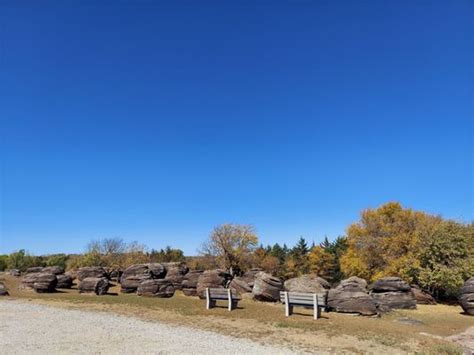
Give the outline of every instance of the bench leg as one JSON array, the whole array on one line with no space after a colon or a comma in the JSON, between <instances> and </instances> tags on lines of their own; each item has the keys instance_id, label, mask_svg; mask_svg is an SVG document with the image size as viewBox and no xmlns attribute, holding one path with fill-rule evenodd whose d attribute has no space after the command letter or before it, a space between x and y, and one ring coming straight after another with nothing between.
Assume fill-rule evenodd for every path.
<instances>
[{"instance_id":1,"label":"bench leg","mask_svg":"<svg viewBox=\"0 0 474 355\"><path fill-rule=\"evenodd\" d=\"M321 316L321 308L319 307L315 307L314 310L314 319L316 320L320 318Z\"/></svg>"}]
</instances>

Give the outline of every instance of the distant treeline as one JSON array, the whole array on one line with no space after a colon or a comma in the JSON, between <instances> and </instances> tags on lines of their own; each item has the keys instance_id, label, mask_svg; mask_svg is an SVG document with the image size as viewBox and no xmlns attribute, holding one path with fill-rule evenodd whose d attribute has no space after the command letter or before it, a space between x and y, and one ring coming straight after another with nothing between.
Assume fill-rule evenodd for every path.
<instances>
[{"instance_id":1,"label":"distant treeline","mask_svg":"<svg viewBox=\"0 0 474 355\"><path fill-rule=\"evenodd\" d=\"M309 245L303 236L294 246L276 244L265 246L259 244L258 237L253 227L248 225L224 224L216 227L201 247L200 256L186 258L181 250L168 247L158 250L148 250L145 246L135 242L127 244L119 238L109 238L89 243L84 254L76 255L59 254L46 256L28 256L24 250L0 257L0 270L17 268L23 270L31 266L45 266L60 265L69 270L84 266L102 266L114 269L123 269L135 263L183 261L192 269L205 269L220 268L228 270L235 274L240 274L251 268L259 268L285 279L308 273L315 273L334 284L348 276L358 276L372 281L385 276L399 276L411 284L416 284L439 299L454 297L465 280L474 275L474 223L467 224L445 219L422 212L404 208L398 203L392 202L375 209L364 210L359 221L349 226L346 234L331 241L326 238L322 243Z\"/></svg>"}]
</instances>

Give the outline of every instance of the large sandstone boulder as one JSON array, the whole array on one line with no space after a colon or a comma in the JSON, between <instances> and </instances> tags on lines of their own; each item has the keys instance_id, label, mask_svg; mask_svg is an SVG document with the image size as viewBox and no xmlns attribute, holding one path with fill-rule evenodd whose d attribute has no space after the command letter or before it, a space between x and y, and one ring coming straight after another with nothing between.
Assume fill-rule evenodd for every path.
<instances>
[{"instance_id":1,"label":"large sandstone boulder","mask_svg":"<svg viewBox=\"0 0 474 355\"><path fill-rule=\"evenodd\" d=\"M263 271L263 270L259 268L255 268L249 270L243 274L244 275L238 277L234 277L229 286L230 289L236 290L239 294L251 293L253 288L256 276L259 272Z\"/></svg>"},{"instance_id":2,"label":"large sandstone boulder","mask_svg":"<svg viewBox=\"0 0 474 355\"><path fill-rule=\"evenodd\" d=\"M415 285L411 285L411 290L415 298L417 304L423 304L434 305L436 304L436 300L428 293L422 290L419 286Z\"/></svg>"},{"instance_id":3,"label":"large sandstone boulder","mask_svg":"<svg viewBox=\"0 0 474 355\"><path fill-rule=\"evenodd\" d=\"M76 274L78 280L81 281L85 279L86 278L104 278L102 277L108 278L108 275L106 271L103 267L95 266L91 266L93 267L85 267L79 268Z\"/></svg>"},{"instance_id":4,"label":"large sandstone boulder","mask_svg":"<svg viewBox=\"0 0 474 355\"><path fill-rule=\"evenodd\" d=\"M252 293L253 287L250 287L249 283L242 277L234 277L230 283L228 287L240 294L248 293Z\"/></svg>"},{"instance_id":5,"label":"large sandstone boulder","mask_svg":"<svg viewBox=\"0 0 474 355\"><path fill-rule=\"evenodd\" d=\"M57 279L56 275L49 273L37 273L36 272L35 277L33 284L33 288L36 292L41 293L43 293L54 292L56 288L57 283Z\"/></svg>"},{"instance_id":6,"label":"large sandstone boulder","mask_svg":"<svg viewBox=\"0 0 474 355\"><path fill-rule=\"evenodd\" d=\"M76 280L77 278L77 270L71 270L66 272L65 271L65 275L67 275L71 277L72 281Z\"/></svg>"},{"instance_id":7,"label":"large sandstone boulder","mask_svg":"<svg viewBox=\"0 0 474 355\"><path fill-rule=\"evenodd\" d=\"M166 269L166 279L173 284L174 288L177 289L181 289L182 287L182 283L184 279L184 276L188 273L189 269L188 268L184 263L176 262L171 262L167 263L163 263L163 264Z\"/></svg>"},{"instance_id":8,"label":"large sandstone boulder","mask_svg":"<svg viewBox=\"0 0 474 355\"><path fill-rule=\"evenodd\" d=\"M136 264L131 266L124 270L120 278L121 292L126 293L132 293L136 291L139 285L142 281L154 279L161 279L165 277L166 273L166 268L162 264L156 263L150 263L146 264Z\"/></svg>"},{"instance_id":9,"label":"large sandstone boulder","mask_svg":"<svg viewBox=\"0 0 474 355\"><path fill-rule=\"evenodd\" d=\"M279 278L264 272L258 272L255 279L254 285L252 291L253 298L260 301L275 302L280 301L280 293L283 289L283 282Z\"/></svg>"},{"instance_id":10,"label":"large sandstone boulder","mask_svg":"<svg viewBox=\"0 0 474 355\"><path fill-rule=\"evenodd\" d=\"M149 280L145 280L140 283L137 289L137 294L140 296L144 296L164 298L168 298L173 296L175 291L174 287L173 287L172 283L165 279L151 279Z\"/></svg>"},{"instance_id":11,"label":"large sandstone boulder","mask_svg":"<svg viewBox=\"0 0 474 355\"><path fill-rule=\"evenodd\" d=\"M464 284L459 293L459 302L465 313L469 315L474 315L474 277L470 277Z\"/></svg>"},{"instance_id":12,"label":"large sandstone boulder","mask_svg":"<svg viewBox=\"0 0 474 355\"><path fill-rule=\"evenodd\" d=\"M396 309L416 309L416 300L409 284L398 277L386 277L376 281L375 283L370 286L371 291L370 294L376 304L379 311L382 312L387 312Z\"/></svg>"},{"instance_id":13,"label":"large sandstone boulder","mask_svg":"<svg viewBox=\"0 0 474 355\"><path fill-rule=\"evenodd\" d=\"M44 267L42 270L42 272L47 273L51 273L56 275L63 274L65 271L63 267L59 266L50 266L48 267Z\"/></svg>"},{"instance_id":14,"label":"large sandstone boulder","mask_svg":"<svg viewBox=\"0 0 474 355\"><path fill-rule=\"evenodd\" d=\"M21 279L20 288L23 289L29 289L33 290L33 286L35 281L38 274L39 273L29 273L31 274L27 274Z\"/></svg>"},{"instance_id":15,"label":"large sandstone boulder","mask_svg":"<svg viewBox=\"0 0 474 355\"><path fill-rule=\"evenodd\" d=\"M79 284L79 292L82 293L93 293L97 295L104 295L107 293L110 286L109 280L105 277L90 277L83 279Z\"/></svg>"},{"instance_id":16,"label":"large sandstone boulder","mask_svg":"<svg viewBox=\"0 0 474 355\"><path fill-rule=\"evenodd\" d=\"M25 289L34 290L41 293L50 292L54 292L57 284L57 279L56 275L49 273L34 272L30 272L23 277L21 281L20 288Z\"/></svg>"},{"instance_id":17,"label":"large sandstone boulder","mask_svg":"<svg viewBox=\"0 0 474 355\"><path fill-rule=\"evenodd\" d=\"M206 288L225 288L228 284L231 278L230 274L221 270L207 270L200 275L198 279L196 290L197 295L202 299L206 298L205 297L205 292Z\"/></svg>"},{"instance_id":18,"label":"large sandstone boulder","mask_svg":"<svg viewBox=\"0 0 474 355\"><path fill-rule=\"evenodd\" d=\"M184 277L182 283L182 289L183 293L187 296L196 296L197 294L197 290L196 292L199 277L203 272L203 270L192 270L194 271L189 271Z\"/></svg>"},{"instance_id":19,"label":"large sandstone boulder","mask_svg":"<svg viewBox=\"0 0 474 355\"><path fill-rule=\"evenodd\" d=\"M73 280L71 276L66 274L58 274L60 275L56 275L57 279L57 285L56 287L60 289L69 289L71 288L73 284Z\"/></svg>"},{"instance_id":20,"label":"large sandstone boulder","mask_svg":"<svg viewBox=\"0 0 474 355\"><path fill-rule=\"evenodd\" d=\"M9 294L7 289L4 284L0 282L0 296L8 296Z\"/></svg>"},{"instance_id":21,"label":"large sandstone boulder","mask_svg":"<svg viewBox=\"0 0 474 355\"><path fill-rule=\"evenodd\" d=\"M354 313L364 315L373 315L377 314L377 309L375 303L368 293L367 286L367 282L363 279L356 277L351 277L348 279L344 280L335 288L329 290L328 294L327 303L329 308L337 312L348 313Z\"/></svg>"},{"instance_id":22,"label":"large sandstone boulder","mask_svg":"<svg viewBox=\"0 0 474 355\"><path fill-rule=\"evenodd\" d=\"M291 292L314 293L326 293L330 289L330 285L327 281L320 277L314 274L307 274L300 277L289 279L285 281L284 286L285 290Z\"/></svg>"}]
</instances>

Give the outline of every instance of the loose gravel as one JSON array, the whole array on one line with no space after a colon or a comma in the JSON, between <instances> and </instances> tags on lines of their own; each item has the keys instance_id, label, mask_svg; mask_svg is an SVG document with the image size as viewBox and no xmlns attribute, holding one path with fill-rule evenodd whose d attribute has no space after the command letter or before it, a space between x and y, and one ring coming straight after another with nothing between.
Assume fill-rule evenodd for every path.
<instances>
[{"instance_id":1,"label":"loose gravel","mask_svg":"<svg viewBox=\"0 0 474 355\"><path fill-rule=\"evenodd\" d=\"M2 354L164 354L292 354L291 349L283 349L257 343L252 341L181 326L173 326L156 322L149 322L129 317L102 312L72 310L11 300L0 301L0 347Z\"/></svg>"}]
</instances>

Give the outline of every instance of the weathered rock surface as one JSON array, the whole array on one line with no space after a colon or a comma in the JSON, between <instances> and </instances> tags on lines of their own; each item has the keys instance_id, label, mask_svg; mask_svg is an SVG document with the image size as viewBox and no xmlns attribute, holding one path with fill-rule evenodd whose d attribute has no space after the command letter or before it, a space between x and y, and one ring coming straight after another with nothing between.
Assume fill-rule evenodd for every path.
<instances>
[{"instance_id":1,"label":"weathered rock surface","mask_svg":"<svg viewBox=\"0 0 474 355\"><path fill-rule=\"evenodd\" d=\"M0 282L0 296L7 296L9 295L8 291L6 287L3 283Z\"/></svg>"},{"instance_id":2,"label":"weathered rock surface","mask_svg":"<svg viewBox=\"0 0 474 355\"><path fill-rule=\"evenodd\" d=\"M33 286L36 279L36 277L38 273L29 273L31 274L27 274L21 279L20 288L25 289L33 289Z\"/></svg>"},{"instance_id":3,"label":"weathered rock surface","mask_svg":"<svg viewBox=\"0 0 474 355\"><path fill-rule=\"evenodd\" d=\"M36 272L35 277L33 284L33 288L36 292L41 293L43 293L54 292L57 284L57 276L51 273L37 273Z\"/></svg>"},{"instance_id":4,"label":"weathered rock surface","mask_svg":"<svg viewBox=\"0 0 474 355\"><path fill-rule=\"evenodd\" d=\"M411 290L415 298L417 304L425 304L434 305L436 304L436 300L428 293L420 289L420 287L416 285L411 285Z\"/></svg>"},{"instance_id":5,"label":"weathered rock surface","mask_svg":"<svg viewBox=\"0 0 474 355\"><path fill-rule=\"evenodd\" d=\"M272 302L276 302L280 300L280 293L283 289L283 282L279 278L264 272L257 272L254 284L252 291L253 298L260 301Z\"/></svg>"},{"instance_id":6,"label":"weathered rock surface","mask_svg":"<svg viewBox=\"0 0 474 355\"><path fill-rule=\"evenodd\" d=\"M39 266L37 267L31 267L26 269L25 274L38 273L42 272L43 271L43 267L39 267Z\"/></svg>"},{"instance_id":7,"label":"weathered rock surface","mask_svg":"<svg viewBox=\"0 0 474 355\"><path fill-rule=\"evenodd\" d=\"M136 291L139 285L142 281L154 279L161 279L165 277L166 273L166 269L163 264L155 263L150 263L146 264L138 264L132 265L123 271L122 275L120 279L121 287L121 292L126 293L131 293Z\"/></svg>"},{"instance_id":8,"label":"weathered rock surface","mask_svg":"<svg viewBox=\"0 0 474 355\"><path fill-rule=\"evenodd\" d=\"M182 283L184 279L184 276L188 273L189 269L188 268L184 263L176 262L171 262L167 263L163 263L163 264L166 269L166 279L173 284L174 288L177 289L181 289L182 287Z\"/></svg>"},{"instance_id":9,"label":"weathered rock surface","mask_svg":"<svg viewBox=\"0 0 474 355\"><path fill-rule=\"evenodd\" d=\"M394 309L416 309L416 300L409 284L398 277L386 277L376 281L376 282L370 286L371 291L370 294L377 306L377 309L381 312L387 312Z\"/></svg>"},{"instance_id":10,"label":"weathered rock surface","mask_svg":"<svg viewBox=\"0 0 474 355\"><path fill-rule=\"evenodd\" d=\"M109 280L105 277L88 277L80 281L79 288L79 292L82 293L93 293L97 295L104 295L107 293L110 286Z\"/></svg>"},{"instance_id":11,"label":"weathered rock surface","mask_svg":"<svg viewBox=\"0 0 474 355\"><path fill-rule=\"evenodd\" d=\"M187 273L184 277L182 283L182 289L183 293L187 296L196 296L197 294L197 290L196 292L199 276L205 271L201 270L192 270Z\"/></svg>"},{"instance_id":12,"label":"weathered rock surface","mask_svg":"<svg viewBox=\"0 0 474 355\"><path fill-rule=\"evenodd\" d=\"M196 292L199 297L203 299L205 298L205 288L225 288L230 280L232 275L224 271L220 270L206 270L199 276L197 284Z\"/></svg>"},{"instance_id":13,"label":"weathered rock surface","mask_svg":"<svg viewBox=\"0 0 474 355\"><path fill-rule=\"evenodd\" d=\"M242 277L234 277L230 283L229 288L236 291L241 294L247 293L251 293L254 287L250 287L248 282Z\"/></svg>"},{"instance_id":14,"label":"weathered rock surface","mask_svg":"<svg viewBox=\"0 0 474 355\"><path fill-rule=\"evenodd\" d=\"M54 292L57 284L57 279L56 275L50 273L32 272L26 274L21 281L20 288L34 290L41 293L50 292Z\"/></svg>"},{"instance_id":15,"label":"weathered rock surface","mask_svg":"<svg viewBox=\"0 0 474 355\"><path fill-rule=\"evenodd\" d=\"M65 272L65 275L67 275L71 277L73 281L77 279L77 270L72 270Z\"/></svg>"},{"instance_id":16,"label":"weathered rock surface","mask_svg":"<svg viewBox=\"0 0 474 355\"><path fill-rule=\"evenodd\" d=\"M111 270L107 273L109 273L109 276L110 280L114 280L115 281L120 282L120 279L123 273L123 271L122 270L118 270L114 269L115 270Z\"/></svg>"},{"instance_id":17,"label":"weathered rock surface","mask_svg":"<svg viewBox=\"0 0 474 355\"><path fill-rule=\"evenodd\" d=\"M73 280L71 276L66 274L58 274L60 275L56 275L57 279L57 284L56 288L63 289L69 289L71 288L73 284Z\"/></svg>"},{"instance_id":18,"label":"weathered rock surface","mask_svg":"<svg viewBox=\"0 0 474 355\"><path fill-rule=\"evenodd\" d=\"M108 275L106 271L103 267L93 266L91 267L85 267L79 268L76 274L77 279L80 281L84 280L86 278L104 278L102 277L108 278Z\"/></svg>"},{"instance_id":19,"label":"weathered rock surface","mask_svg":"<svg viewBox=\"0 0 474 355\"><path fill-rule=\"evenodd\" d=\"M284 283L284 287L286 291L292 292L315 293L327 293L330 288L330 283L314 274L307 274L300 277L289 279Z\"/></svg>"},{"instance_id":20,"label":"weathered rock surface","mask_svg":"<svg viewBox=\"0 0 474 355\"><path fill-rule=\"evenodd\" d=\"M44 267L41 272L47 273L51 273L56 275L63 274L65 271L63 267L59 266L50 266L48 267Z\"/></svg>"},{"instance_id":21,"label":"weathered rock surface","mask_svg":"<svg viewBox=\"0 0 474 355\"><path fill-rule=\"evenodd\" d=\"M5 272L9 275L16 277L20 277L21 275L21 273L19 269L10 269Z\"/></svg>"},{"instance_id":22,"label":"weathered rock surface","mask_svg":"<svg viewBox=\"0 0 474 355\"><path fill-rule=\"evenodd\" d=\"M465 313L469 315L474 315L474 277L472 277L466 281L463 286L460 290L459 295L459 302Z\"/></svg>"},{"instance_id":23,"label":"weathered rock surface","mask_svg":"<svg viewBox=\"0 0 474 355\"><path fill-rule=\"evenodd\" d=\"M236 277L232 280L229 286L231 288L235 290L240 294L251 293L253 288L256 276L259 272L263 271L263 270L259 268L255 268L249 270L242 275L243 276Z\"/></svg>"},{"instance_id":24,"label":"weathered rock surface","mask_svg":"<svg viewBox=\"0 0 474 355\"><path fill-rule=\"evenodd\" d=\"M145 280L140 283L137 289L137 294L140 296L156 297L163 298L168 298L174 296L175 290L171 282L165 279L151 279L149 280Z\"/></svg>"},{"instance_id":25,"label":"weathered rock surface","mask_svg":"<svg viewBox=\"0 0 474 355\"><path fill-rule=\"evenodd\" d=\"M351 277L348 279L344 280L335 288L329 290L328 294L327 303L329 308L337 312L348 313L355 313L363 315L373 315L377 314L377 309L375 303L368 293L367 286L367 282L363 279L356 277Z\"/></svg>"}]
</instances>

